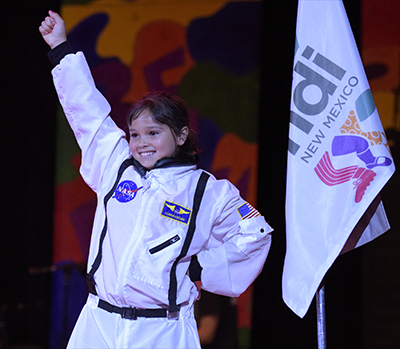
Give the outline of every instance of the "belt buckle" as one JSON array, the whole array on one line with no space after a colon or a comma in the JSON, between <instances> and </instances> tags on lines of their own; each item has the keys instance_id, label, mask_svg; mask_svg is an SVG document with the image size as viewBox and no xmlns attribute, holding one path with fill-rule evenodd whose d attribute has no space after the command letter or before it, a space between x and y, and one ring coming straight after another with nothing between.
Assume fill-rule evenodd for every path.
<instances>
[{"instance_id":1,"label":"belt buckle","mask_svg":"<svg viewBox=\"0 0 400 349\"><path fill-rule=\"evenodd\" d=\"M137 318L137 308L127 307L123 307L122 310L121 317L125 319L136 320Z\"/></svg>"}]
</instances>

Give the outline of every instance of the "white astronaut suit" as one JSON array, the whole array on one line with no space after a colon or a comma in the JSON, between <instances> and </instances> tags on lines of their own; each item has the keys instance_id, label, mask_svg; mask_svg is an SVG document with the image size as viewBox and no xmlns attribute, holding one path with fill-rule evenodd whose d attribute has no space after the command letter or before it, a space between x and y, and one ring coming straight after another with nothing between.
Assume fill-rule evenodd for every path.
<instances>
[{"instance_id":1,"label":"white astronaut suit","mask_svg":"<svg viewBox=\"0 0 400 349\"><path fill-rule=\"evenodd\" d=\"M193 305L198 296L198 290L187 274L192 255L196 255L202 270L201 275L202 287L208 291L236 298L248 288L261 271L271 244L271 228L260 214L241 198L237 189L228 180L217 180L211 175L207 182L197 216L194 234L186 253L177 261L184 244L192 214L195 190L202 171L189 161L181 162L168 159L148 172L132 159L124 132L118 128L109 115L111 110L109 104L96 88L83 53L79 52L75 54L67 54L52 71L55 86L62 106L82 152L81 174L86 183L96 192L98 201L93 228L88 261L88 271L93 275L96 295L90 293L73 331L68 348L200 348L196 324L193 313ZM176 288L171 290L171 278L176 278ZM131 307L145 310L132 311Z\"/></svg>"}]
</instances>

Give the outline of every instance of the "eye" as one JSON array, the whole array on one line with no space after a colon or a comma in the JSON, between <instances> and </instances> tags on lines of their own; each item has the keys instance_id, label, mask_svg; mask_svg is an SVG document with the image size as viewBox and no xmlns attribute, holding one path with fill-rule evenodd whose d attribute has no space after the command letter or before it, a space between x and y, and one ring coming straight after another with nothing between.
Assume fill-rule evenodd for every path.
<instances>
[{"instance_id":1,"label":"eye","mask_svg":"<svg viewBox=\"0 0 400 349\"><path fill-rule=\"evenodd\" d=\"M158 134L158 132L156 131L150 131L149 134L150 136L154 136Z\"/></svg>"},{"instance_id":2,"label":"eye","mask_svg":"<svg viewBox=\"0 0 400 349\"><path fill-rule=\"evenodd\" d=\"M136 133L132 133L130 137L133 138L137 138L138 136L138 134Z\"/></svg>"}]
</instances>

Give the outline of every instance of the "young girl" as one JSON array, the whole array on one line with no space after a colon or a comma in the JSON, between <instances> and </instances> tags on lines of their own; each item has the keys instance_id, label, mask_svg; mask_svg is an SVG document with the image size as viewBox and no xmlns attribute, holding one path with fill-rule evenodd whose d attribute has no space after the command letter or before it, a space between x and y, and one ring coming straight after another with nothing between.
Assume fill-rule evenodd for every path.
<instances>
[{"instance_id":1,"label":"young girl","mask_svg":"<svg viewBox=\"0 0 400 349\"><path fill-rule=\"evenodd\" d=\"M240 197L237 189L226 180L218 180L204 171L197 169L196 138L190 129L187 111L182 101L176 96L161 92L148 94L133 106L128 116L130 137L129 144L111 118L109 104L96 88L83 53L73 53L67 41L64 23L59 15L50 11L38 30L51 48L49 56L56 66L52 72L59 99L82 152L81 176L97 194L98 204L94 221L88 264L89 297L79 317L68 344L68 348L200 348L196 324L193 313L193 305L199 295L198 284L208 291L236 298L251 284L261 271L271 244L271 228L254 208Z\"/></svg>"}]
</instances>

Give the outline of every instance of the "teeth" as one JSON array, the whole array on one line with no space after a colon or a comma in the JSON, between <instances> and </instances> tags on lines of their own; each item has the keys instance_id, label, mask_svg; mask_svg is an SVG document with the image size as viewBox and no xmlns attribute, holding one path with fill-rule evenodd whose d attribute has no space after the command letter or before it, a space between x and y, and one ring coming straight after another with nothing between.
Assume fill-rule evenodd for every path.
<instances>
[{"instance_id":1,"label":"teeth","mask_svg":"<svg viewBox=\"0 0 400 349\"><path fill-rule=\"evenodd\" d=\"M153 154L153 152L145 152L140 154L142 156L149 156Z\"/></svg>"}]
</instances>

